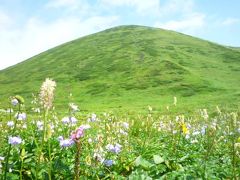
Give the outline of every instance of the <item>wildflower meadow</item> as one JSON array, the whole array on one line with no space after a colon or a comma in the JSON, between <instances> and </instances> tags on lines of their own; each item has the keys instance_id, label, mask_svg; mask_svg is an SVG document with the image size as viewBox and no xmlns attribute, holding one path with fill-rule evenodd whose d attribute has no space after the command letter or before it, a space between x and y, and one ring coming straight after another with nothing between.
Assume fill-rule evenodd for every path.
<instances>
[{"instance_id":1,"label":"wildflower meadow","mask_svg":"<svg viewBox=\"0 0 240 180\"><path fill-rule=\"evenodd\" d=\"M25 103L23 96L15 95L9 98L9 104L0 108L0 176L2 180L11 179L46 179L50 180L57 179L128 179L132 180L169 179L240 179L240 127L239 110L230 112L218 106L214 109L197 109L190 113L172 111L178 106L177 97L173 97L173 103L163 112L154 110L150 104L143 113L114 113L110 112L94 113L81 112L81 102L74 102L70 101L65 112L59 112L54 106L54 93L57 86L56 82L47 78L40 88L40 93L33 97L31 105Z\"/></svg>"}]
</instances>

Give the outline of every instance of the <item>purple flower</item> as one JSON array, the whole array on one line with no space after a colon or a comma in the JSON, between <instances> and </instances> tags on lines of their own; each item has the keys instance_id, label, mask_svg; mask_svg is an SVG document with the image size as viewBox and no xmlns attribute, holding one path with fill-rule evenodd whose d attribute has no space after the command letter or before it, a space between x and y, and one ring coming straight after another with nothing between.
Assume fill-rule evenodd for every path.
<instances>
[{"instance_id":1,"label":"purple flower","mask_svg":"<svg viewBox=\"0 0 240 180\"><path fill-rule=\"evenodd\" d=\"M64 117L62 120L63 125L64 124L68 124L70 121L69 117Z\"/></svg>"},{"instance_id":2,"label":"purple flower","mask_svg":"<svg viewBox=\"0 0 240 180\"><path fill-rule=\"evenodd\" d=\"M73 145L74 143L75 142L71 139L64 139L66 140L62 139L64 140L60 140L60 146L63 147L68 147Z\"/></svg>"},{"instance_id":3,"label":"purple flower","mask_svg":"<svg viewBox=\"0 0 240 180\"><path fill-rule=\"evenodd\" d=\"M7 124L7 126L12 127L14 126L14 122L12 121L8 121Z\"/></svg>"},{"instance_id":4,"label":"purple flower","mask_svg":"<svg viewBox=\"0 0 240 180\"><path fill-rule=\"evenodd\" d=\"M43 122L41 121L37 121L37 124L36 122L38 130L43 130Z\"/></svg>"},{"instance_id":5,"label":"purple flower","mask_svg":"<svg viewBox=\"0 0 240 180\"><path fill-rule=\"evenodd\" d=\"M13 145L17 145L22 143L22 139L19 137L9 137L9 142L8 140L9 144Z\"/></svg>"},{"instance_id":6,"label":"purple flower","mask_svg":"<svg viewBox=\"0 0 240 180\"><path fill-rule=\"evenodd\" d=\"M208 127L204 126L201 128L201 134L204 135L205 135L206 131L206 128Z\"/></svg>"},{"instance_id":7,"label":"purple flower","mask_svg":"<svg viewBox=\"0 0 240 180\"><path fill-rule=\"evenodd\" d=\"M112 160L104 160L103 164L104 162L104 166L105 165L108 167L112 166L114 163L114 161Z\"/></svg>"},{"instance_id":8,"label":"purple flower","mask_svg":"<svg viewBox=\"0 0 240 180\"><path fill-rule=\"evenodd\" d=\"M59 136L57 139L59 140L57 141L60 141L64 140L63 136Z\"/></svg>"},{"instance_id":9,"label":"purple flower","mask_svg":"<svg viewBox=\"0 0 240 180\"><path fill-rule=\"evenodd\" d=\"M17 113L15 116L16 119L22 121L20 120L25 120L27 116L26 117L26 113Z\"/></svg>"},{"instance_id":10,"label":"purple flower","mask_svg":"<svg viewBox=\"0 0 240 180\"><path fill-rule=\"evenodd\" d=\"M88 122L93 122L97 121L97 115L93 113L91 117L89 119L88 117Z\"/></svg>"},{"instance_id":11,"label":"purple flower","mask_svg":"<svg viewBox=\"0 0 240 180\"><path fill-rule=\"evenodd\" d=\"M106 149L111 152L118 154L121 150L121 146L122 147L120 144L116 143L115 145L109 144L106 146Z\"/></svg>"},{"instance_id":12,"label":"purple flower","mask_svg":"<svg viewBox=\"0 0 240 180\"><path fill-rule=\"evenodd\" d=\"M19 103L17 99L15 98L11 100L11 104L14 106L15 106Z\"/></svg>"},{"instance_id":13,"label":"purple flower","mask_svg":"<svg viewBox=\"0 0 240 180\"><path fill-rule=\"evenodd\" d=\"M77 119L74 117L69 117L70 121L72 124L76 124L77 123Z\"/></svg>"},{"instance_id":14,"label":"purple flower","mask_svg":"<svg viewBox=\"0 0 240 180\"><path fill-rule=\"evenodd\" d=\"M65 117L62 119L62 123L65 124L70 124L68 123L76 124L77 120L75 117Z\"/></svg>"}]
</instances>

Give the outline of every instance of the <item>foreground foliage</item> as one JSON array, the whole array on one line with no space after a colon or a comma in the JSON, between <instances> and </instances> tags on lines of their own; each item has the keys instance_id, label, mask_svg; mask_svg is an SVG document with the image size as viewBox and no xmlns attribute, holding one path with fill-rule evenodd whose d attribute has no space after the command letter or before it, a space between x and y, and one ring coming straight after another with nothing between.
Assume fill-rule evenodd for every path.
<instances>
[{"instance_id":1,"label":"foreground foliage","mask_svg":"<svg viewBox=\"0 0 240 180\"><path fill-rule=\"evenodd\" d=\"M168 107L167 113L156 112L149 106L145 114L133 114L125 113L117 114L110 113L88 114L82 113L74 103L69 104L67 113L57 113L52 106L54 88L56 84L49 79L42 85L40 98L34 98L32 103L35 107L31 112L27 112L23 97L17 96L10 98L11 106L7 109L1 109L0 116L0 125L1 129L0 136L1 141L0 148L0 174L3 179L127 179L194 179L198 178L205 179L238 179L240 175L240 127L239 112L226 112L218 108L209 112L205 109L201 109L189 115L176 114L171 111L178 105L176 97L172 106Z\"/></svg>"}]
</instances>

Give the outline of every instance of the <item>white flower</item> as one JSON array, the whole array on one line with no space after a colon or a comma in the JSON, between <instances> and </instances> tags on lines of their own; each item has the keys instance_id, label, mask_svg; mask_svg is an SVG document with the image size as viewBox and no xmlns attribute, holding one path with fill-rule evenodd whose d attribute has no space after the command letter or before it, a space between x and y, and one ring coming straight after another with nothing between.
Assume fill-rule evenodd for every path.
<instances>
[{"instance_id":1,"label":"white flower","mask_svg":"<svg viewBox=\"0 0 240 180\"><path fill-rule=\"evenodd\" d=\"M33 108L33 112L38 113L40 113L40 108Z\"/></svg>"},{"instance_id":2,"label":"white flower","mask_svg":"<svg viewBox=\"0 0 240 180\"><path fill-rule=\"evenodd\" d=\"M177 104L177 97L174 96L174 100L173 105L176 106Z\"/></svg>"},{"instance_id":3,"label":"white flower","mask_svg":"<svg viewBox=\"0 0 240 180\"><path fill-rule=\"evenodd\" d=\"M200 134L200 131L195 131L191 134L195 136Z\"/></svg>"},{"instance_id":4,"label":"white flower","mask_svg":"<svg viewBox=\"0 0 240 180\"><path fill-rule=\"evenodd\" d=\"M93 140L90 138L88 139L88 143L92 143Z\"/></svg>"},{"instance_id":5,"label":"white flower","mask_svg":"<svg viewBox=\"0 0 240 180\"><path fill-rule=\"evenodd\" d=\"M86 129L88 129L92 127L88 124L84 124L86 125L82 125L78 128L81 128L85 130Z\"/></svg>"},{"instance_id":6,"label":"white flower","mask_svg":"<svg viewBox=\"0 0 240 180\"><path fill-rule=\"evenodd\" d=\"M78 106L73 103L69 103L69 106L72 111L75 112L75 111L79 111L79 110Z\"/></svg>"},{"instance_id":7,"label":"white flower","mask_svg":"<svg viewBox=\"0 0 240 180\"><path fill-rule=\"evenodd\" d=\"M23 129L27 129L27 125L25 124L23 124L22 127Z\"/></svg>"},{"instance_id":8,"label":"white flower","mask_svg":"<svg viewBox=\"0 0 240 180\"><path fill-rule=\"evenodd\" d=\"M40 90L40 96L39 94L40 99L40 103L42 104L44 108L49 109L53 106L52 105L54 97L54 91L56 86L56 82L48 78L46 78L46 79L43 83Z\"/></svg>"},{"instance_id":9,"label":"white flower","mask_svg":"<svg viewBox=\"0 0 240 180\"><path fill-rule=\"evenodd\" d=\"M125 129L128 129L129 128L129 124L127 122L123 122L122 125Z\"/></svg>"},{"instance_id":10,"label":"white flower","mask_svg":"<svg viewBox=\"0 0 240 180\"><path fill-rule=\"evenodd\" d=\"M190 142L193 144L199 142L197 141L199 140L195 139Z\"/></svg>"},{"instance_id":11,"label":"white flower","mask_svg":"<svg viewBox=\"0 0 240 180\"><path fill-rule=\"evenodd\" d=\"M176 119L175 119L177 123L179 120L179 116L176 116Z\"/></svg>"},{"instance_id":12,"label":"white flower","mask_svg":"<svg viewBox=\"0 0 240 180\"><path fill-rule=\"evenodd\" d=\"M128 133L121 129L120 128L119 133L127 136L128 134Z\"/></svg>"},{"instance_id":13,"label":"white flower","mask_svg":"<svg viewBox=\"0 0 240 180\"><path fill-rule=\"evenodd\" d=\"M209 117L207 110L208 109L203 109L202 112L202 116L204 119L208 119Z\"/></svg>"},{"instance_id":14,"label":"white flower","mask_svg":"<svg viewBox=\"0 0 240 180\"><path fill-rule=\"evenodd\" d=\"M201 129L201 133L203 136L206 132L206 130L207 126L203 126Z\"/></svg>"},{"instance_id":15,"label":"white flower","mask_svg":"<svg viewBox=\"0 0 240 180\"><path fill-rule=\"evenodd\" d=\"M11 113L14 112L13 109L9 108L11 109L7 109L6 111L7 113Z\"/></svg>"},{"instance_id":16,"label":"white flower","mask_svg":"<svg viewBox=\"0 0 240 180\"><path fill-rule=\"evenodd\" d=\"M151 112L153 110L151 106L149 104L148 106L148 110Z\"/></svg>"},{"instance_id":17,"label":"white flower","mask_svg":"<svg viewBox=\"0 0 240 180\"><path fill-rule=\"evenodd\" d=\"M102 163L103 163L105 159L104 158L102 154L101 153L97 153L97 152L93 154L93 158Z\"/></svg>"},{"instance_id":18,"label":"white flower","mask_svg":"<svg viewBox=\"0 0 240 180\"><path fill-rule=\"evenodd\" d=\"M43 122L41 121L37 121L37 124L36 122L38 130L41 130L39 131L43 130Z\"/></svg>"},{"instance_id":19,"label":"white flower","mask_svg":"<svg viewBox=\"0 0 240 180\"><path fill-rule=\"evenodd\" d=\"M5 158L1 156L0 157L0 161L4 161Z\"/></svg>"}]
</instances>

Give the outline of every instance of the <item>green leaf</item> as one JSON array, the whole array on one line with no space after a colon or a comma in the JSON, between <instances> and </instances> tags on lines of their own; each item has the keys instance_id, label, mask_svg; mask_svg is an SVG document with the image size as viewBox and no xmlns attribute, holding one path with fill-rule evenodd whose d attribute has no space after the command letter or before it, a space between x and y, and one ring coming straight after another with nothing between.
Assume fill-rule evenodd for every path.
<instances>
[{"instance_id":1,"label":"green leaf","mask_svg":"<svg viewBox=\"0 0 240 180\"><path fill-rule=\"evenodd\" d=\"M152 164L148 161L143 158L141 157L143 156L140 156L136 158L135 163L136 166L140 166L146 169L150 168L150 167L154 165Z\"/></svg>"},{"instance_id":2,"label":"green leaf","mask_svg":"<svg viewBox=\"0 0 240 180\"><path fill-rule=\"evenodd\" d=\"M22 96L18 95L15 96L15 97L18 101L20 104L24 104L24 98Z\"/></svg>"},{"instance_id":3,"label":"green leaf","mask_svg":"<svg viewBox=\"0 0 240 180\"><path fill-rule=\"evenodd\" d=\"M156 164L160 164L164 162L164 160L161 156L157 155L153 155L154 163Z\"/></svg>"}]
</instances>

